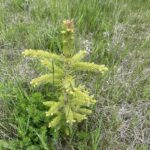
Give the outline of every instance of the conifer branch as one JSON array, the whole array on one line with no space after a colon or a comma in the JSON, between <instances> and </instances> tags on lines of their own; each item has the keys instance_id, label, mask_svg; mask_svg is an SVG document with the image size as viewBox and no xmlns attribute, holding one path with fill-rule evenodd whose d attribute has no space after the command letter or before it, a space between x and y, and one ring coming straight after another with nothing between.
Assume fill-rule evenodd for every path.
<instances>
[{"instance_id":1,"label":"conifer branch","mask_svg":"<svg viewBox=\"0 0 150 150\"><path fill-rule=\"evenodd\" d=\"M86 51L80 51L72 57L71 60L72 63L77 62L78 62L84 59L87 53Z\"/></svg>"},{"instance_id":2,"label":"conifer branch","mask_svg":"<svg viewBox=\"0 0 150 150\"><path fill-rule=\"evenodd\" d=\"M33 80L29 83L32 84L34 87L39 86L43 84L50 83L51 83L52 85L53 81L53 74L46 74L44 75L40 75L42 76L32 79ZM61 75L59 74L55 74L55 81L54 82L56 82L58 84L62 83L61 82Z\"/></svg>"},{"instance_id":3,"label":"conifer branch","mask_svg":"<svg viewBox=\"0 0 150 150\"><path fill-rule=\"evenodd\" d=\"M76 63L72 64L73 70L80 71L85 71L99 73L103 73L107 71L108 69L108 68L104 66L106 65L98 65L93 63L83 62L74 62Z\"/></svg>"},{"instance_id":4,"label":"conifer branch","mask_svg":"<svg viewBox=\"0 0 150 150\"><path fill-rule=\"evenodd\" d=\"M50 53L46 51L41 50L37 50L27 49L23 52L21 53L25 56L26 56L34 58L43 59L48 59L57 61L62 62L63 60L62 56L60 55L58 55L54 53Z\"/></svg>"}]
</instances>

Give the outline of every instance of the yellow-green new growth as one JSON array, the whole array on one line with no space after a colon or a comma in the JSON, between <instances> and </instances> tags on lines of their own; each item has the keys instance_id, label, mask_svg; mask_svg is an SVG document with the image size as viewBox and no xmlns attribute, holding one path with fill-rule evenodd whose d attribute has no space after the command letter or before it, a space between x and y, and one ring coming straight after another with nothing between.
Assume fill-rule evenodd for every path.
<instances>
[{"instance_id":1,"label":"yellow-green new growth","mask_svg":"<svg viewBox=\"0 0 150 150\"><path fill-rule=\"evenodd\" d=\"M62 56L52 53L50 53L46 51L40 50L35 50L37 51L30 49L26 49L22 54L25 56L36 58L41 59L46 59L59 61L63 61L63 60Z\"/></svg>"},{"instance_id":2,"label":"yellow-green new growth","mask_svg":"<svg viewBox=\"0 0 150 150\"><path fill-rule=\"evenodd\" d=\"M69 130L72 125L76 122L80 122L85 119L87 119L87 115L92 114L91 108L96 102L93 95L90 95L89 93L83 85L77 85L75 81L76 77L76 72L81 71L100 73L105 73L108 69L107 66L94 64L95 63L83 62L86 55L86 51L80 51L75 54L74 47L74 31L73 20L65 20L63 23L63 30L61 31L62 37L63 42L62 55L57 55L57 54L41 50L31 50L31 49L23 51L23 55L29 57L38 59L41 63L41 65L47 68L49 72L34 79L30 82L34 86L39 86L47 83L51 84L55 83L59 92L60 97L55 100L49 101L42 103L49 108L46 113L46 116L50 117L49 127L54 129L55 132L63 128L67 135L69 134Z\"/></svg>"}]
</instances>

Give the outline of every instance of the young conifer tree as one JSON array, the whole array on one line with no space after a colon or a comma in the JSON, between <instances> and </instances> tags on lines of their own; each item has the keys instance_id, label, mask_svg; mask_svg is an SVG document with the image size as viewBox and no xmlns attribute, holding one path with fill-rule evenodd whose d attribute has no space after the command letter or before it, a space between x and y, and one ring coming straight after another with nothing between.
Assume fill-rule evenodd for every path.
<instances>
[{"instance_id":1,"label":"young conifer tree","mask_svg":"<svg viewBox=\"0 0 150 150\"><path fill-rule=\"evenodd\" d=\"M74 28L72 20L64 20L63 23L63 28L61 32L63 40L63 45L62 54L60 55L41 50L36 50L28 49L23 52L23 55L28 57L35 58L39 60L43 66L49 68L49 73L42 75L39 77L32 80L31 84L36 87L48 83L55 83L61 93L59 98L49 101L44 102L44 106L45 104L48 108L46 114L50 119L48 126L56 131L60 130L60 129L64 130L66 134L69 134L72 127L73 123L77 122L81 122L82 120L87 119L87 115L92 114L91 108L96 102L93 96L89 94L88 90L86 90L85 86L80 84L76 85L76 72L81 71L91 72L96 73L103 73L109 69L103 65L98 65L93 63L85 62L83 60L88 52L84 51L80 51L75 54L74 47Z\"/></svg>"}]
</instances>

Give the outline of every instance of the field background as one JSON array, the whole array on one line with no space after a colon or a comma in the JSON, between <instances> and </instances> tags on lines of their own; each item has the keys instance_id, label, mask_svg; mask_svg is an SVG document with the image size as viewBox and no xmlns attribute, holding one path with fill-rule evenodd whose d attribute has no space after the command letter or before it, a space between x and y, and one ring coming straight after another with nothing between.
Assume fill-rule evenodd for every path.
<instances>
[{"instance_id":1,"label":"field background","mask_svg":"<svg viewBox=\"0 0 150 150\"><path fill-rule=\"evenodd\" d=\"M102 150L108 149L113 150L149 150L150 142L150 0L61 0L0 0L0 140L0 145L3 144L8 148L8 143L16 138L18 129L22 131L24 130L21 124L16 124L16 120L20 120L16 116L13 110L20 96L24 102L26 99L23 95L27 95L29 88L29 81L33 78L35 73L32 68L27 65L28 61L22 57L21 52L25 49L43 49L48 51L57 52L61 49L61 43L59 33L62 21L65 19L73 18L75 23L76 37L76 45L77 49L85 49L89 52L88 61L93 61L98 64L104 64L110 69L103 78L92 74L81 76L81 82L86 82L87 86L97 99L97 104L94 109L94 112L87 121L84 122L79 129L74 129L75 133L72 137L60 139L57 141L53 140L54 149ZM41 141L41 149L48 149L42 137L37 134ZM31 150L38 149L31 145L33 147L27 149Z\"/></svg>"}]
</instances>

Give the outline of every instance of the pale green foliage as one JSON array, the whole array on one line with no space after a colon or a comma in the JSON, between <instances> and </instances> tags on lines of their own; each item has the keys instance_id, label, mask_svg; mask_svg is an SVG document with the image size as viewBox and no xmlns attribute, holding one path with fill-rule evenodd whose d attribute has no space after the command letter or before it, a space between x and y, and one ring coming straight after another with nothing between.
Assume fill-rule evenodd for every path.
<instances>
[{"instance_id":1,"label":"pale green foliage","mask_svg":"<svg viewBox=\"0 0 150 150\"><path fill-rule=\"evenodd\" d=\"M62 55L59 55L40 50L26 50L22 53L26 56L39 59L41 63L44 67L48 68L50 73L46 74L32 80L31 83L34 86L38 86L47 83L55 83L55 84L61 92L60 97L57 99L52 101L48 101L44 102L44 106L45 105L49 108L47 112L46 111L46 116L51 117L51 119L49 123L49 127L54 128L55 132L56 131L63 128L66 132L66 134L69 134L69 130L71 126L72 126L74 122L80 122L85 119L87 119L87 115L91 114L92 113L91 108L96 102L93 95L92 97L83 85L77 85L75 81L76 75L76 71L85 71L99 73L103 73L108 70L106 69L108 68L103 65L98 65L93 63L83 62L83 60L86 55L86 51L80 51L76 54L74 54L73 46L74 40L74 35L73 37L74 31L73 24L72 20L67 20L63 22L63 31L61 32L63 36L63 51Z\"/></svg>"},{"instance_id":2,"label":"pale green foliage","mask_svg":"<svg viewBox=\"0 0 150 150\"><path fill-rule=\"evenodd\" d=\"M61 56L58 55L53 53L49 53L45 51L41 50L35 50L37 51L30 49L29 50L25 50L23 53L24 57L25 56L41 59L49 59L53 60L62 61L63 60Z\"/></svg>"},{"instance_id":3,"label":"pale green foliage","mask_svg":"<svg viewBox=\"0 0 150 150\"><path fill-rule=\"evenodd\" d=\"M43 75L37 78L33 79L30 83L34 86L38 86L45 83L53 83L54 81L54 79L53 74L47 74ZM60 82L60 79L61 75L59 74L55 74L55 82L58 83Z\"/></svg>"},{"instance_id":4,"label":"pale green foliage","mask_svg":"<svg viewBox=\"0 0 150 150\"><path fill-rule=\"evenodd\" d=\"M103 73L108 70L104 65L98 65L93 63L83 62L76 62L73 64L73 68L76 70L83 71L95 72L99 72Z\"/></svg>"}]
</instances>

